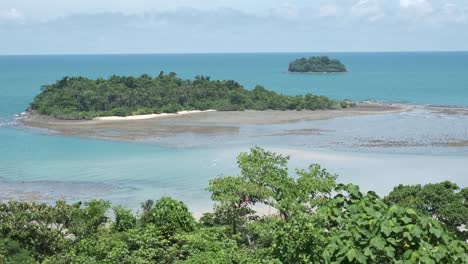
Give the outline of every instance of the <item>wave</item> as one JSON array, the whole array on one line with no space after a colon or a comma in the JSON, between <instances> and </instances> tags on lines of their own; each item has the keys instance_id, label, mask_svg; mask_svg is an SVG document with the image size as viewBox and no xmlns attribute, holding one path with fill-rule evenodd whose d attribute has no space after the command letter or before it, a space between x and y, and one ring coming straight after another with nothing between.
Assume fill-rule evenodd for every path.
<instances>
[{"instance_id":1,"label":"wave","mask_svg":"<svg viewBox=\"0 0 468 264\"><path fill-rule=\"evenodd\" d=\"M18 125L18 120L22 118L23 118L26 113L20 113L22 114L17 114L13 116L9 115L4 115L0 114L0 127L9 127Z\"/></svg>"},{"instance_id":2,"label":"wave","mask_svg":"<svg viewBox=\"0 0 468 264\"><path fill-rule=\"evenodd\" d=\"M440 108L453 109L457 109L468 110L468 105L459 105L439 104L422 104L404 100L385 100L365 99L367 100L356 101L354 102L361 103L372 103L384 105L403 105L421 107Z\"/></svg>"}]
</instances>

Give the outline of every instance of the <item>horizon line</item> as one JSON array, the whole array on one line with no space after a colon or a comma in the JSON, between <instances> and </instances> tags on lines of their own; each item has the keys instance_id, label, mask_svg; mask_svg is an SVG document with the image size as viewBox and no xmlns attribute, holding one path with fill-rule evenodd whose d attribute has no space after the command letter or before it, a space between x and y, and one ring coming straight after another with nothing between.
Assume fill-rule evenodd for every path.
<instances>
[{"instance_id":1,"label":"horizon line","mask_svg":"<svg viewBox=\"0 0 468 264\"><path fill-rule=\"evenodd\" d=\"M312 53L447 53L468 52L468 50L385 50L381 51L250 51L216 52L169 52L165 53L151 52L124 52L120 53L116 52L104 53L27 53L23 54L19 53L9 54L0 54L0 56L79 56L84 55L82 56L105 55L192 55L215 54L280 54L289 54Z\"/></svg>"}]
</instances>

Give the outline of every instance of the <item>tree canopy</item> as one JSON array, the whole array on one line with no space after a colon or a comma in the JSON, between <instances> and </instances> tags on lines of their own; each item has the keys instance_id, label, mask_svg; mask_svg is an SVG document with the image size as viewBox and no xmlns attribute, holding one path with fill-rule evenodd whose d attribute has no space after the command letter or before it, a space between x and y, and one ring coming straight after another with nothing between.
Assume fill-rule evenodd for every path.
<instances>
[{"instance_id":1,"label":"tree canopy","mask_svg":"<svg viewBox=\"0 0 468 264\"><path fill-rule=\"evenodd\" d=\"M194 264L211 263L245 264L256 263L461 263L468 263L468 244L456 235L449 222L439 221L442 213L420 214L405 189L401 194L392 193L384 200L373 192L362 193L357 185L336 183L337 177L314 163L305 170L297 170L293 176L288 169L289 158L260 148L252 148L250 152L242 153L237 157L241 175L220 177L210 181L208 188L215 202L214 211L206 214L198 221L193 218L186 205L169 197L163 197L156 201L148 200L142 204L141 212L135 213L118 206L113 208L113 217L108 217L109 203L101 200L70 204L60 201L53 205L25 202L14 202L0 203L0 263L46 263L50 264L87 263L190 263ZM457 189L453 183L445 182L429 186L425 195L415 194L433 209L443 193L449 195ZM273 214L256 214L257 205L273 207ZM452 195L465 194L463 190Z\"/></svg>"},{"instance_id":2,"label":"tree canopy","mask_svg":"<svg viewBox=\"0 0 468 264\"><path fill-rule=\"evenodd\" d=\"M444 182L424 185L400 185L394 188L390 194L383 199L390 205L397 205L405 207L410 207L416 209L418 213L435 218L446 225L462 239L468 240L468 233L466 227L468 223L468 188L461 189L458 185L448 181Z\"/></svg>"},{"instance_id":3,"label":"tree canopy","mask_svg":"<svg viewBox=\"0 0 468 264\"><path fill-rule=\"evenodd\" d=\"M290 62L289 67L289 72L297 72L304 73L308 72L323 73L329 73L346 72L347 70L344 64L342 64L339 60L333 59L328 58L330 57L324 56L318 56L316 57L302 58L294 60L295 61Z\"/></svg>"},{"instance_id":4,"label":"tree canopy","mask_svg":"<svg viewBox=\"0 0 468 264\"><path fill-rule=\"evenodd\" d=\"M40 114L47 115L62 119L90 119L97 116L122 116L157 113L173 113L184 110L202 110L213 109L222 111L251 109L252 110L264 110L268 109L279 110L306 110L345 108L353 104L347 101L335 101L323 96L308 94L304 96L286 96L267 90L260 85L251 90L244 89L239 83L231 80L222 81L214 80L204 76L196 76L194 80L183 80L174 73L165 74L162 72L156 78L146 74L139 77L125 76L113 76L107 79L90 79L83 77L65 77L53 84L43 86L40 94L36 96L31 104L30 108Z\"/></svg>"}]
</instances>

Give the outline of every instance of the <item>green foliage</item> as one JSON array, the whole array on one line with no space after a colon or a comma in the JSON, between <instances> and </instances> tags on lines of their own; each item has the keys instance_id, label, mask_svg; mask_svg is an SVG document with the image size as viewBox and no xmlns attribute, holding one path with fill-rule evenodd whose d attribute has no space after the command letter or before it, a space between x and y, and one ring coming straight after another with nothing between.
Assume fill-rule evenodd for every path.
<instances>
[{"instance_id":1,"label":"green foliage","mask_svg":"<svg viewBox=\"0 0 468 264\"><path fill-rule=\"evenodd\" d=\"M72 233L79 237L83 236L87 236L96 233L103 225L107 223L109 219L106 215L107 210L109 209L111 205L108 201L100 200L92 200L84 203L85 207L83 208L78 208L72 212L70 222L71 224L69 228ZM78 206L82 205L79 202Z\"/></svg>"},{"instance_id":2,"label":"green foliage","mask_svg":"<svg viewBox=\"0 0 468 264\"><path fill-rule=\"evenodd\" d=\"M18 242L7 238L0 238L0 263L9 264L25 264L36 263L34 259L29 251L22 248Z\"/></svg>"},{"instance_id":3,"label":"green foliage","mask_svg":"<svg viewBox=\"0 0 468 264\"><path fill-rule=\"evenodd\" d=\"M175 256L171 249L172 243L168 237L164 236L157 226L152 224L148 224L142 228L130 230L127 244L130 251L131 256L132 260L136 263L172 263L177 256Z\"/></svg>"},{"instance_id":4,"label":"green foliage","mask_svg":"<svg viewBox=\"0 0 468 264\"><path fill-rule=\"evenodd\" d=\"M309 94L305 96L284 96L257 86L251 91L245 89L239 84L233 81L213 81L208 77L198 76L193 80L183 80L172 73L165 75L162 71L159 76L154 78L148 75L137 77L112 76L108 79L100 79L94 80L82 77L65 77L53 84L43 86L40 94L36 96L30 108L41 114L48 115L62 119L91 119L97 116L124 116L138 114L165 113L173 113L183 110L201 110L214 109L224 111L235 111L247 109L257 110L274 109L278 110L309 109L309 110L348 107L348 103L332 101L326 97Z\"/></svg>"},{"instance_id":5,"label":"green foliage","mask_svg":"<svg viewBox=\"0 0 468 264\"><path fill-rule=\"evenodd\" d=\"M81 203L69 205L62 201L58 201L55 206L50 206L43 204L19 202L11 201L5 204L0 204L0 232L5 235L19 242L22 247L31 251L34 257L40 260L44 258L61 252L67 248L77 238L95 233L107 220L105 213L109 207L109 203L101 200L92 200L85 203L85 207L81 207Z\"/></svg>"},{"instance_id":6,"label":"green foliage","mask_svg":"<svg viewBox=\"0 0 468 264\"><path fill-rule=\"evenodd\" d=\"M260 253L264 256L270 256L280 261L280 263L315 263L324 262L321 254L326 244L326 240L322 233L324 229L320 229L320 226L313 222L314 217L304 214L295 214L286 222L279 222L275 225L268 226L271 239L271 245L265 251Z\"/></svg>"},{"instance_id":7,"label":"green foliage","mask_svg":"<svg viewBox=\"0 0 468 264\"><path fill-rule=\"evenodd\" d=\"M241 170L241 174L244 180L253 184L262 189L265 194L264 203L277 209L283 218L288 218L288 208L291 204L290 198L294 195L290 191L295 192L294 179L288 176L287 164L290 157L285 157L272 152L266 151L257 147L251 149L250 153L241 153L238 158L238 163Z\"/></svg>"},{"instance_id":8,"label":"green foliage","mask_svg":"<svg viewBox=\"0 0 468 264\"><path fill-rule=\"evenodd\" d=\"M131 263L129 253L126 242L123 240L123 236L118 233L114 233L109 230L105 230L83 238L75 243L73 247L66 251L64 251L60 254L47 258L44 263L56 264L77 263Z\"/></svg>"},{"instance_id":9,"label":"green foliage","mask_svg":"<svg viewBox=\"0 0 468 264\"><path fill-rule=\"evenodd\" d=\"M154 205L154 201L152 200L146 200L145 202L141 203L141 207L143 211L140 219L140 223L144 225L148 221L151 216L151 214L150 213Z\"/></svg>"},{"instance_id":10,"label":"green foliage","mask_svg":"<svg viewBox=\"0 0 468 264\"><path fill-rule=\"evenodd\" d=\"M184 203L175 200L169 197L163 197L155 203L154 207L150 209L143 225L153 224L158 227L162 234L169 236L179 232L189 232L194 230L195 226L195 221L192 215Z\"/></svg>"},{"instance_id":11,"label":"green foliage","mask_svg":"<svg viewBox=\"0 0 468 264\"><path fill-rule=\"evenodd\" d=\"M221 219L214 213L210 212L206 212L208 213L204 213L200 218L199 221L202 226L208 227L212 227L216 226L223 225L225 222Z\"/></svg>"},{"instance_id":12,"label":"green foliage","mask_svg":"<svg viewBox=\"0 0 468 264\"><path fill-rule=\"evenodd\" d=\"M212 200L220 202L220 204L215 207L216 217L222 222L227 222L231 224L233 233L237 233L237 226L244 224L247 217L253 217L254 211L248 207L266 198L266 195L263 190L256 185L250 182L246 182L242 177L224 177L211 180L207 189L213 194L211 196Z\"/></svg>"},{"instance_id":13,"label":"green foliage","mask_svg":"<svg viewBox=\"0 0 468 264\"><path fill-rule=\"evenodd\" d=\"M182 255L185 261L181 261L181 263L237 263L239 249L236 240L226 234L223 229L218 227L219 228L203 228L191 233L187 233L176 236L178 242L176 246L178 254ZM219 262L215 262L222 259L225 261Z\"/></svg>"},{"instance_id":14,"label":"green foliage","mask_svg":"<svg viewBox=\"0 0 468 264\"><path fill-rule=\"evenodd\" d=\"M48 255L52 255L66 248L69 243L64 237L61 230L66 230L69 218L68 217L62 218L62 211L68 214L72 211L70 207L61 207L63 210L57 210L58 208L50 207L44 204L29 203L15 202L11 201L0 205L0 227L1 233L20 243L22 247L31 251L38 260Z\"/></svg>"},{"instance_id":15,"label":"green foliage","mask_svg":"<svg viewBox=\"0 0 468 264\"><path fill-rule=\"evenodd\" d=\"M338 60L330 59L326 56L317 56L319 57L301 58L295 60L289 64L289 72L315 72L326 73L343 72L347 71L345 66Z\"/></svg>"},{"instance_id":16,"label":"green foliage","mask_svg":"<svg viewBox=\"0 0 468 264\"><path fill-rule=\"evenodd\" d=\"M374 193L362 194L356 185L338 185L336 191L340 193L320 209L317 215L319 221L326 230L327 244L322 253L322 258L328 262L362 263L466 263L468 259L467 252L468 248L465 242L456 240L438 221L427 217L421 217L414 210L396 206L389 207Z\"/></svg>"},{"instance_id":17,"label":"green foliage","mask_svg":"<svg viewBox=\"0 0 468 264\"><path fill-rule=\"evenodd\" d=\"M121 232L127 231L132 228L136 227L137 222L137 218L133 215L131 211L124 208L120 206L116 206L118 207L114 207L115 222L114 227L116 231Z\"/></svg>"},{"instance_id":18,"label":"green foliage","mask_svg":"<svg viewBox=\"0 0 468 264\"><path fill-rule=\"evenodd\" d=\"M384 200L388 205L398 205L404 207L410 207L416 209L418 213L436 218L441 222L445 224L462 239L468 240L468 231L462 227L467 224L468 214L468 188L460 189L457 185L448 181L440 183L423 185L412 185L408 186L402 185L397 186L393 190Z\"/></svg>"},{"instance_id":19,"label":"green foliage","mask_svg":"<svg viewBox=\"0 0 468 264\"><path fill-rule=\"evenodd\" d=\"M110 203L100 200L93 200L85 203L67 204L61 201L51 205L23 202L0 203L0 263L95 264L121 263L126 264L218 263L239 264L262 263L269 264L296 263L468 263L468 247L466 242L458 238L440 221L450 219L442 207L464 204L468 195L466 188L459 191L457 186L449 182L424 186L398 187L385 201L372 192L363 195L356 185L335 184L336 177L318 165L312 164L305 170L297 170L295 175L289 176L287 165L289 158L258 148L252 148L249 153L241 153L238 158L241 175L236 177L224 177L211 180L208 187L216 204L214 213L205 214L198 225L184 204L166 196L156 201L148 200L142 204L142 211L140 215L118 206L113 208L114 220L108 218ZM252 207L257 205L272 206L280 215L264 216L255 215ZM426 204L429 215L418 212L422 204ZM442 197L446 198L450 204L442 203Z\"/></svg>"},{"instance_id":20,"label":"green foliage","mask_svg":"<svg viewBox=\"0 0 468 264\"><path fill-rule=\"evenodd\" d=\"M287 166L289 158L257 147L251 149L250 153L241 153L238 158L238 163L241 170L242 180L251 185L256 186L256 193L261 194L260 199L265 205L271 206L277 210L283 219L287 219L291 214L301 211L311 211L321 202L325 199L332 190L335 184L336 175L332 175L318 165L311 165L308 170L296 170L298 176L296 179L288 175L288 170Z\"/></svg>"}]
</instances>

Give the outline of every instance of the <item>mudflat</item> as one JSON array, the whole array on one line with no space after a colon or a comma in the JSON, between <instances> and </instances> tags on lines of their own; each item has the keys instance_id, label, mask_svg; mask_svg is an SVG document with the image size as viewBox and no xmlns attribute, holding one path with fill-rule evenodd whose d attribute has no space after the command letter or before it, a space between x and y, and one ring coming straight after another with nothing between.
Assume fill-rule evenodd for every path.
<instances>
[{"instance_id":1,"label":"mudflat","mask_svg":"<svg viewBox=\"0 0 468 264\"><path fill-rule=\"evenodd\" d=\"M295 122L326 119L350 116L376 114L411 111L414 106L367 103L362 103L352 108L333 110L307 110L297 111L293 110L281 111L276 110L254 111L249 110L243 111L200 111L187 114L163 115L142 119L138 118L116 119L73 120L61 120L46 116L34 114L28 114L20 121L24 126L45 129L69 135L121 140L144 140L145 138L171 136L183 133L190 133L207 135L236 133L241 125L261 125L291 123Z\"/></svg>"}]
</instances>

